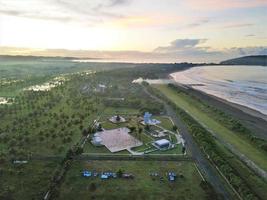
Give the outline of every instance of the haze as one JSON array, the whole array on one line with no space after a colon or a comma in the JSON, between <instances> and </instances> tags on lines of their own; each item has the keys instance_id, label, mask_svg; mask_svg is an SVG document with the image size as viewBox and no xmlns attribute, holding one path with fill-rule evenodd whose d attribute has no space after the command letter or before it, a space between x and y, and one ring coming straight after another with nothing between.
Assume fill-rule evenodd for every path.
<instances>
[{"instance_id":1,"label":"haze","mask_svg":"<svg viewBox=\"0 0 267 200\"><path fill-rule=\"evenodd\" d=\"M169 0L92 0L88 1L78 0L1 0L0 5L0 54L7 55L71 56L88 58L124 59L139 62L179 62L183 61L212 62L239 56L267 53L267 36L266 15L267 1L263 0L207 0L197 1L189 0L185 1Z\"/></svg>"}]
</instances>

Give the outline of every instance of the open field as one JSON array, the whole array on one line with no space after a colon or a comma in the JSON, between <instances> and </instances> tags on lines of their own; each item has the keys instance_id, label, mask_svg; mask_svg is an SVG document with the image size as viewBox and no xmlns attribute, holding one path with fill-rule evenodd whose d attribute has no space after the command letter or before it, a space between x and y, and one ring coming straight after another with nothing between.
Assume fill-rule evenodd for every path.
<instances>
[{"instance_id":1,"label":"open field","mask_svg":"<svg viewBox=\"0 0 267 200\"><path fill-rule=\"evenodd\" d=\"M168 117L164 116L154 116L152 117L162 122L158 125L168 130L173 131L173 125L171 121Z\"/></svg>"},{"instance_id":2,"label":"open field","mask_svg":"<svg viewBox=\"0 0 267 200\"><path fill-rule=\"evenodd\" d=\"M61 192L63 192L62 196L69 195L67 190L74 191L76 186L85 183L78 173L78 182L74 181L72 187L72 181L67 178L65 182L65 173L61 173L66 166L62 159L67 160L69 164L74 151L79 150L77 154L83 153L86 160L86 154L113 154L104 147L95 147L88 141L83 148L78 148L89 133L89 127L96 118L104 119L109 116L117 114L128 116L137 116L147 111L156 116L164 111L163 104L155 101L145 93L140 85L132 84L132 80L137 78L146 71L147 78L154 78L156 71L162 72L162 68L166 67L165 73L170 69L175 70L176 66L168 65L144 66L144 68L131 68L135 73L129 73L131 65L114 64L74 63L65 60L64 62L44 61L17 60L13 62L5 61L0 64L1 78L0 94L16 98L13 104L0 104L0 183L1 199L8 199L12 194L13 199L25 200L32 199L42 199L52 184L56 191L62 182ZM169 183L161 189L161 184L153 182L149 176L142 180L138 174L142 176L151 169L160 170L171 169L184 171L186 186L178 182L173 184L178 186L179 195L194 199L199 196L204 198L204 193L199 185L199 178L192 163L184 163L181 167L177 164L142 162L122 163L118 162L100 166L116 170L119 166L136 174L136 179L132 180L137 184L131 191L132 185L123 184L125 180L118 180L113 189L122 186L124 198L128 197L135 191L138 195L147 197L152 192L153 197L163 192L166 198L178 195ZM68 77L65 82L47 91L27 91L23 89L35 85L40 85L62 75ZM144 126L138 124L132 119L128 124L137 128L133 136L146 143L153 141L152 137L144 132ZM66 175L72 179L73 173L83 169L86 165L74 161L74 165L70 165L70 177L67 170ZM27 164L18 166L10 163L13 159L18 160L28 160ZM172 125L168 119L162 118L162 126L167 129L171 129ZM108 86L105 92L100 92L96 90L99 84L104 84ZM104 195L109 190L97 188L97 195ZM112 129L117 127L108 122L102 126L107 129ZM175 154L180 151L180 147L165 152L169 154ZM88 197L85 189L85 193L79 193L77 197L83 199ZM129 154L129 151L121 151L117 154ZM146 188L144 194L139 192L142 187ZM140 126L143 130L141 134L137 131ZM120 67L125 67L121 70L110 70ZM96 73L87 73L93 70L99 71ZM108 68L109 72L101 71ZM94 168L100 167L97 163ZM149 71L150 67L155 71Z\"/></svg>"},{"instance_id":3,"label":"open field","mask_svg":"<svg viewBox=\"0 0 267 200\"><path fill-rule=\"evenodd\" d=\"M30 199L42 199L52 176L53 172L57 165L58 161L30 161L26 164L17 164L15 165L10 163L2 164L0 166L0 199L19 199L23 200Z\"/></svg>"},{"instance_id":4,"label":"open field","mask_svg":"<svg viewBox=\"0 0 267 200\"><path fill-rule=\"evenodd\" d=\"M60 75L65 74L79 74L98 71L116 69L123 67L124 68L131 68L135 66L134 64L102 63L88 63L74 62L68 58L30 57L4 56L0 56L1 61L0 64L0 96L7 97L13 97L19 95L22 89L35 85L44 83Z\"/></svg>"},{"instance_id":5,"label":"open field","mask_svg":"<svg viewBox=\"0 0 267 200\"><path fill-rule=\"evenodd\" d=\"M177 154L182 155L182 145L177 145L175 148L167 150L161 151L157 151L150 153L153 154Z\"/></svg>"},{"instance_id":6,"label":"open field","mask_svg":"<svg viewBox=\"0 0 267 200\"><path fill-rule=\"evenodd\" d=\"M196 107L197 102L191 99L183 94L176 92L167 86L165 85L156 85L155 87L161 91L164 94L172 101L191 115L207 128L220 137L228 143L232 145L236 148L243 154L247 156L248 158L254 162L260 167L265 170L267 170L267 159L265 154L261 151L257 149L251 144L247 142L241 138L233 132L222 125L206 114L199 110L197 106Z\"/></svg>"},{"instance_id":7,"label":"open field","mask_svg":"<svg viewBox=\"0 0 267 200\"><path fill-rule=\"evenodd\" d=\"M170 162L148 161L89 161L87 162L74 162L61 188L59 199L107 199L154 199L205 199L205 193L200 186L201 178L192 162ZM120 169L127 173L131 173L134 175L134 179L119 179L101 180L99 177L89 178L82 177L81 172L86 169L91 170L95 170L99 172L106 171L111 171L116 172ZM183 174L184 178L178 178L174 183L168 182L165 172L171 171ZM159 177L151 177L149 172L157 172L164 178L162 182L160 182ZM97 187L92 188L92 184Z\"/></svg>"}]
</instances>

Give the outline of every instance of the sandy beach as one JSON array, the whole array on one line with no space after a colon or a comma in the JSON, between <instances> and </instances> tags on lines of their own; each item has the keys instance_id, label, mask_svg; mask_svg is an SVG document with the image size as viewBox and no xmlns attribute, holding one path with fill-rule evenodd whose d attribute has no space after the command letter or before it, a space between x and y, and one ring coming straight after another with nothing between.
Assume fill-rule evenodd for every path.
<instances>
[{"instance_id":1,"label":"sandy beach","mask_svg":"<svg viewBox=\"0 0 267 200\"><path fill-rule=\"evenodd\" d=\"M224 99L214 96L193 88L189 86L183 86L180 84L175 84L181 89L193 95L212 106L213 106L231 115L235 118L243 122L247 127L251 129L255 136L262 138L267 139L267 116L257 111L247 107L234 103L228 101Z\"/></svg>"},{"instance_id":2,"label":"sandy beach","mask_svg":"<svg viewBox=\"0 0 267 200\"><path fill-rule=\"evenodd\" d=\"M244 106L244 111L248 112L259 117L266 119L267 111L267 68L260 66L227 66L221 65L219 66L204 66L191 68L185 71L180 71L175 73L169 74L176 82L181 84L193 87L193 88L204 92L207 94L215 96L226 100L231 103ZM252 111L247 111L246 107L257 111L259 111L256 113ZM261 115L257 113L259 112L264 115Z\"/></svg>"}]
</instances>

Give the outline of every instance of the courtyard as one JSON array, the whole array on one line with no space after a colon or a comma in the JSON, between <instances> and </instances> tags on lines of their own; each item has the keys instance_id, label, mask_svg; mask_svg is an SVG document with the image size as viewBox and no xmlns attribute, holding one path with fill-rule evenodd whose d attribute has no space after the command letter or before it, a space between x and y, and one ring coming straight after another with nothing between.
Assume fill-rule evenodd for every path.
<instances>
[{"instance_id":1,"label":"courtyard","mask_svg":"<svg viewBox=\"0 0 267 200\"><path fill-rule=\"evenodd\" d=\"M121 151L129 149L143 145L143 143L128 133L131 131L128 128L124 127L121 128L113 129L109 130L105 130L97 133L102 140L102 144L112 153Z\"/></svg>"}]
</instances>

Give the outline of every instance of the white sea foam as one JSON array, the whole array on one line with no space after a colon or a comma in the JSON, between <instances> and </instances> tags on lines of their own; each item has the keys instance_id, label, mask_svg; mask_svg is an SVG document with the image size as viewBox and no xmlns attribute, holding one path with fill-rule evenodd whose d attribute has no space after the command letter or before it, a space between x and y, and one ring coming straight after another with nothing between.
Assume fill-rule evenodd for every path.
<instances>
[{"instance_id":1,"label":"white sea foam","mask_svg":"<svg viewBox=\"0 0 267 200\"><path fill-rule=\"evenodd\" d=\"M182 84L190 85L194 88L224 99L231 102L246 106L267 115L267 67L257 66L203 66L199 67L191 68L187 70L171 74L174 80Z\"/></svg>"}]
</instances>

